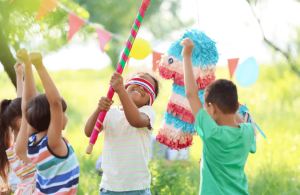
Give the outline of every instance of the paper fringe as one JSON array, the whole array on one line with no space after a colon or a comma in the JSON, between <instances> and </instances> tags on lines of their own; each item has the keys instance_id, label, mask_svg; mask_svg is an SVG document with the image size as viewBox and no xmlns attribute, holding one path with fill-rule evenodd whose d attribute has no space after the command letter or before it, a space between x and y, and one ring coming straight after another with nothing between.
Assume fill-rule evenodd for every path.
<instances>
[{"instance_id":1,"label":"paper fringe","mask_svg":"<svg viewBox=\"0 0 300 195\"><path fill-rule=\"evenodd\" d=\"M194 123L188 123L184 121L179 118L176 117L178 116L174 116L170 114L167 112L165 112L164 117L163 121L164 120L165 120L167 124L171 125L173 124L175 128L179 129L185 133L193 134L195 130Z\"/></svg>"},{"instance_id":2,"label":"paper fringe","mask_svg":"<svg viewBox=\"0 0 300 195\"><path fill-rule=\"evenodd\" d=\"M183 107L182 107L171 102L168 103L167 111L168 113L173 115L174 116L178 118L181 117L180 119L188 123L192 123L196 121L195 120L193 114L188 110Z\"/></svg>"},{"instance_id":3,"label":"paper fringe","mask_svg":"<svg viewBox=\"0 0 300 195\"><path fill-rule=\"evenodd\" d=\"M187 148L188 147L192 145L193 135L182 132L180 129L176 129L173 125L169 125L164 121L161 126L159 130L159 134L156 136L156 140L161 143L171 148L179 151L179 149Z\"/></svg>"},{"instance_id":4,"label":"paper fringe","mask_svg":"<svg viewBox=\"0 0 300 195\"><path fill-rule=\"evenodd\" d=\"M158 66L159 72L159 73L163 78L168 79L174 79L174 83L181 86L184 86L183 62L173 57L174 61L172 64L168 64L169 55L164 55L161 60ZM214 81L216 77L215 78L214 72L215 74L215 66L208 66L211 68L204 69L197 67L193 67L193 71L195 79L197 83L199 91L200 90L205 89L207 85Z\"/></svg>"}]
</instances>

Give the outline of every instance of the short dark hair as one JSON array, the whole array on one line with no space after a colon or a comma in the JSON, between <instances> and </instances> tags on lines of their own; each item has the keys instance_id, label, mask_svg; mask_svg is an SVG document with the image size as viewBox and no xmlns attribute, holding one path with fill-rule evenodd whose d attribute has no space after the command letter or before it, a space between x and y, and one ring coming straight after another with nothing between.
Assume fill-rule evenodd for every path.
<instances>
[{"instance_id":1,"label":"short dark hair","mask_svg":"<svg viewBox=\"0 0 300 195\"><path fill-rule=\"evenodd\" d=\"M159 79L155 72L151 70L139 69L135 71L130 73L126 76L126 80L128 80L140 75L146 75L150 76L154 81L155 85L154 89L155 87L156 99L159 93L159 89L160 85Z\"/></svg>"},{"instance_id":2,"label":"short dark hair","mask_svg":"<svg viewBox=\"0 0 300 195\"><path fill-rule=\"evenodd\" d=\"M224 114L234 114L237 110L239 105L238 101L238 97L236 85L232 82L228 80L224 79L219 79L215 81L214 81L207 86L205 90L205 102L208 103L212 103L216 105Z\"/></svg>"},{"instance_id":3,"label":"short dark hair","mask_svg":"<svg viewBox=\"0 0 300 195\"><path fill-rule=\"evenodd\" d=\"M49 128L50 122L50 105L47 98L45 94L41 94L36 96L27 104L26 110L26 114L25 115L28 122L37 132L41 132L46 130ZM62 102L62 111L65 112L67 108L67 104L63 98L61 98Z\"/></svg>"}]
</instances>

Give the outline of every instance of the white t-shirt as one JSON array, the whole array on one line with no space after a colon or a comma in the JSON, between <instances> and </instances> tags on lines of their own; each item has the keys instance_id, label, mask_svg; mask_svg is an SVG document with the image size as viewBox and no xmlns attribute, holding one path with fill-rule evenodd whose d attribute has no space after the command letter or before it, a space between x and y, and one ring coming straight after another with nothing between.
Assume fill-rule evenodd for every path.
<instances>
[{"instance_id":1,"label":"white t-shirt","mask_svg":"<svg viewBox=\"0 0 300 195\"><path fill-rule=\"evenodd\" d=\"M138 128L132 127L126 119L124 111L121 111L119 107L111 107L107 114L103 124L105 137L104 140L102 158L102 165L103 173L102 180L99 187L112 191L129 191L150 188L151 176L148 166L150 149L149 144L151 141L151 137L152 131L146 127L142 128ZM138 109L141 113L145 113L149 118L151 127L153 128L156 117L155 110L150 106L144 106Z\"/></svg>"}]
</instances>

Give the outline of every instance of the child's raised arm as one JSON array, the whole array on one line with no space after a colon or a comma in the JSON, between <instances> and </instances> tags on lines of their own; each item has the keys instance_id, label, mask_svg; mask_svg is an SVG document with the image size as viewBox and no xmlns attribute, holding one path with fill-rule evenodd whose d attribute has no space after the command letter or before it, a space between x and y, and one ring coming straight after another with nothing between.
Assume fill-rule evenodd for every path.
<instances>
[{"instance_id":1,"label":"child's raised arm","mask_svg":"<svg viewBox=\"0 0 300 195\"><path fill-rule=\"evenodd\" d=\"M94 112L88 120L85 127L85 133L87 137L90 137L92 133L96 123L98 116L99 115L101 111L108 111L113 103L115 101L109 101L111 100L107 97L101 97L101 99L99 101L97 109ZM102 124L100 131L104 130L103 129L103 126Z\"/></svg>"},{"instance_id":2,"label":"child's raised arm","mask_svg":"<svg viewBox=\"0 0 300 195\"><path fill-rule=\"evenodd\" d=\"M186 96L188 100L194 117L196 117L196 116L198 112L203 106L198 95L198 90L194 76L192 67L192 63L191 56L193 51L194 45L193 41L188 38L182 39L181 46L183 46L182 55L183 59L184 71L184 76L185 90Z\"/></svg>"},{"instance_id":3,"label":"child's raised arm","mask_svg":"<svg viewBox=\"0 0 300 195\"><path fill-rule=\"evenodd\" d=\"M22 118L20 130L16 141L16 151L17 155L25 162L28 163L32 162L28 159L27 154L27 144L29 136L33 133L33 129L30 125L29 126L25 117L26 110L26 106L30 99L36 95L37 94L37 90L35 84L32 72L31 62L30 62L28 54L26 50L24 49L20 49L17 53L17 57L25 62L25 77L23 93L22 98Z\"/></svg>"},{"instance_id":4,"label":"child's raised arm","mask_svg":"<svg viewBox=\"0 0 300 195\"><path fill-rule=\"evenodd\" d=\"M14 66L14 67L16 74L17 82L16 80L17 84L17 97L22 97L23 91L23 69L22 64L19 60Z\"/></svg>"},{"instance_id":5,"label":"child's raised arm","mask_svg":"<svg viewBox=\"0 0 300 195\"><path fill-rule=\"evenodd\" d=\"M45 90L45 94L50 105L50 118L51 118L47 134L48 138L48 142L49 146L53 152L57 154L61 153L60 149L65 147L67 149L65 144L62 138L63 122L63 117L62 100L60 94L43 64L42 59L42 55L39 53L31 53L29 54L30 60L35 67L42 82Z\"/></svg>"}]
</instances>

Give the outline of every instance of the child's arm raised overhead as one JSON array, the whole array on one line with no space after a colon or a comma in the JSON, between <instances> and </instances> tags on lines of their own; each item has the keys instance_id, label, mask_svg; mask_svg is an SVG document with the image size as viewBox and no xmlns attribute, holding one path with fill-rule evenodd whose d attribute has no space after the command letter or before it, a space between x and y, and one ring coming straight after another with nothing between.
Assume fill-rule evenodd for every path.
<instances>
[{"instance_id":1,"label":"child's arm raised overhead","mask_svg":"<svg viewBox=\"0 0 300 195\"><path fill-rule=\"evenodd\" d=\"M192 67L192 63L191 56L193 51L194 45L193 41L188 38L182 39L181 46L183 46L182 55L183 59L184 71L184 76L185 90L186 96L188 100L194 117L196 117L196 116L198 112L203 106L198 95L198 90L194 76Z\"/></svg>"},{"instance_id":2,"label":"child's arm raised overhead","mask_svg":"<svg viewBox=\"0 0 300 195\"><path fill-rule=\"evenodd\" d=\"M23 91L23 69L22 64L19 60L14 66L15 72L16 72L17 82L17 97L22 97Z\"/></svg>"},{"instance_id":3,"label":"child's arm raised overhead","mask_svg":"<svg viewBox=\"0 0 300 195\"><path fill-rule=\"evenodd\" d=\"M43 64L42 59L42 55L39 53L31 53L29 54L30 60L35 67L42 82L45 90L45 94L50 105L50 118L51 118L47 133L48 139L48 144L51 150L57 155L63 156L66 155L68 150L62 138L63 122L63 117L62 100L60 94Z\"/></svg>"},{"instance_id":4,"label":"child's arm raised overhead","mask_svg":"<svg viewBox=\"0 0 300 195\"><path fill-rule=\"evenodd\" d=\"M150 121L149 117L146 114L142 113L138 110L138 108L131 99L126 91L125 87L124 89L123 79L120 73L116 72L115 72L111 79L110 84L118 95L122 104L126 118L130 125L137 128L148 127L149 129Z\"/></svg>"},{"instance_id":5,"label":"child's arm raised overhead","mask_svg":"<svg viewBox=\"0 0 300 195\"><path fill-rule=\"evenodd\" d=\"M87 137L90 137L92 133L97 120L98 116L102 110L107 112L110 108L113 103L113 101L109 101L111 100L107 97L101 97L101 99L99 101L97 109L94 112L88 120L85 127L85 133ZM104 130L103 129L103 126L102 125L100 131Z\"/></svg>"},{"instance_id":6,"label":"child's arm raised overhead","mask_svg":"<svg viewBox=\"0 0 300 195\"><path fill-rule=\"evenodd\" d=\"M32 72L32 67L27 51L24 49L19 49L17 53L17 57L25 62L25 73L24 86L22 100L22 117L20 130L16 141L16 151L17 155L25 162L28 163L32 162L28 159L27 154L27 144L29 136L33 133L33 131L32 127L28 124L25 116L26 112L26 106L30 99L36 95L37 95L37 91L34 80Z\"/></svg>"}]
</instances>

